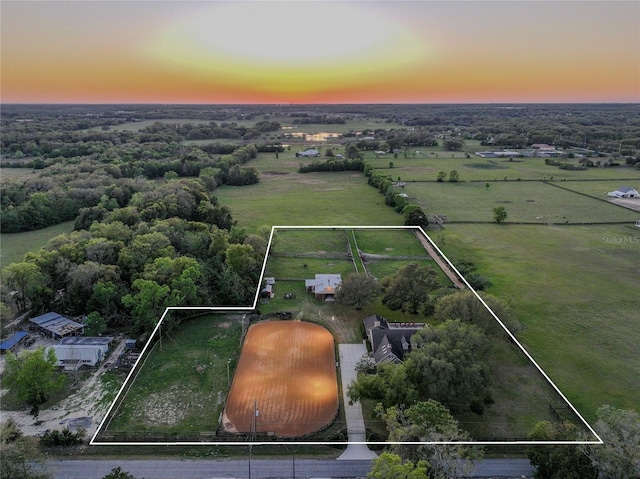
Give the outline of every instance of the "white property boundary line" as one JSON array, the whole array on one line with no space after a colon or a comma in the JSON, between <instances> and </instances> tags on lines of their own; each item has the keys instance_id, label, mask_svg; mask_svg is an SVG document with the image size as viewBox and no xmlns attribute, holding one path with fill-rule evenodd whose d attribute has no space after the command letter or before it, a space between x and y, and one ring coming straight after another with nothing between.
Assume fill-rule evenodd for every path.
<instances>
[{"instance_id":1,"label":"white property boundary line","mask_svg":"<svg viewBox=\"0 0 640 479\"><path fill-rule=\"evenodd\" d=\"M111 405L107 411L89 444L99 446L153 446L249 446L272 445L346 445L350 444L367 445L422 445L426 444L437 445L457 444L472 445L553 445L603 444L602 439L582 416L511 332L455 267L421 227L415 226L349 226L339 225L335 226L272 226L256 292L252 306L227 307L223 306L201 307L168 307L161 317ZM256 308L274 234L277 229L304 230L316 229L321 230L347 230L351 229L392 230L404 229L420 232L448 265L458 276L505 331L509 337L520 349L594 436L598 440L568 441L468 441L402 442L369 442L365 441L321 442L294 441L270 442L233 442L229 441L213 442L105 442L96 441L97 437L125 389L130 390L132 377L138 374L138 365L143 358L166 316L170 310L198 310L216 312L251 312Z\"/></svg>"}]
</instances>

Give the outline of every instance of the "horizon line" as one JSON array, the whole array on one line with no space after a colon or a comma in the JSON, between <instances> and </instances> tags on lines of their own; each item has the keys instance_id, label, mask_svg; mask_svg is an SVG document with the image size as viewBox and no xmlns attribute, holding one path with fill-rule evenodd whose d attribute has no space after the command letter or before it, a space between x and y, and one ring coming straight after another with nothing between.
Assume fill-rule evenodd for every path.
<instances>
[{"instance_id":1,"label":"horizon line","mask_svg":"<svg viewBox=\"0 0 640 479\"><path fill-rule=\"evenodd\" d=\"M428 105L640 105L640 100L636 101L536 101L510 102L506 101L484 102L480 101L460 102L351 102L295 103L285 102L263 103L259 102L233 103L197 102L193 103L187 102L0 102L0 106L114 106L119 105L142 106L293 106L335 106L339 105L362 106L371 105L375 106Z\"/></svg>"}]
</instances>

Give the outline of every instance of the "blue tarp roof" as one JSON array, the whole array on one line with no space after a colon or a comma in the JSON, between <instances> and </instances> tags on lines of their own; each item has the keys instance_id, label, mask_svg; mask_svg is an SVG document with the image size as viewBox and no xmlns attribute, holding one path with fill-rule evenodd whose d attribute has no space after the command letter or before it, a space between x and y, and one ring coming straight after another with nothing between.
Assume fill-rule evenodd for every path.
<instances>
[{"instance_id":1,"label":"blue tarp roof","mask_svg":"<svg viewBox=\"0 0 640 479\"><path fill-rule=\"evenodd\" d=\"M0 344L0 350L9 350L12 348L24 338L29 334L23 331L20 331L13 334L6 340Z\"/></svg>"}]
</instances>

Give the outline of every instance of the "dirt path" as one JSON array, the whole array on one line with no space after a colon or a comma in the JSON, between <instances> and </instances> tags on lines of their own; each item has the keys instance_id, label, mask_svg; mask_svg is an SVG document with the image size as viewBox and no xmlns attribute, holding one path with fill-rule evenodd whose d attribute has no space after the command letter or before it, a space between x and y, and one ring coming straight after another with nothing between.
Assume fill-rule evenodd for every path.
<instances>
[{"instance_id":1,"label":"dirt path","mask_svg":"<svg viewBox=\"0 0 640 479\"><path fill-rule=\"evenodd\" d=\"M467 287L457 274L449 265L438 253L433 247L427 238L419 231L415 230L414 233L425 249L433 259L441 268L445 273L451 280L456 287L460 289L464 289Z\"/></svg>"},{"instance_id":2,"label":"dirt path","mask_svg":"<svg viewBox=\"0 0 640 479\"><path fill-rule=\"evenodd\" d=\"M34 436L42 433L47 430L60 430L66 428L72 430L85 429L87 438L92 437L110 405L109 401L103 401L106 392L101 381L101 377L107 370L103 363L91 377L87 379L77 391L49 409L41 410L37 421L29 414L28 409L17 411L2 411L3 420L13 418L19 426L23 434L27 436ZM124 349L126 341L122 340L110 355L110 359L115 359ZM0 394L4 394L4 389Z\"/></svg>"}]
</instances>

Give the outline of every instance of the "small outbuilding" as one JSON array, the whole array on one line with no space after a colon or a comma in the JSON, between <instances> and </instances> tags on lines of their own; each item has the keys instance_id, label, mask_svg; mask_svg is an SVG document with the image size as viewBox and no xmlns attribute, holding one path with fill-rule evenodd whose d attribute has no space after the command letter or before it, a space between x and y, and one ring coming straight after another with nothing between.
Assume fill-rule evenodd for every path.
<instances>
[{"instance_id":1,"label":"small outbuilding","mask_svg":"<svg viewBox=\"0 0 640 479\"><path fill-rule=\"evenodd\" d=\"M68 337L63 339L57 344L52 346L58 361L57 365L69 369L74 370L84 365L94 367L102 361L108 352L113 339L112 337Z\"/></svg>"},{"instance_id":2,"label":"small outbuilding","mask_svg":"<svg viewBox=\"0 0 640 479\"><path fill-rule=\"evenodd\" d=\"M24 331L19 331L14 333L8 338L0 344L0 354L3 355L8 351L12 351L28 337L28 333Z\"/></svg>"},{"instance_id":3,"label":"small outbuilding","mask_svg":"<svg viewBox=\"0 0 640 479\"><path fill-rule=\"evenodd\" d=\"M307 292L311 292L314 293L316 299L327 301L334 301L336 291L341 284L341 274L316 274L314 279L305 279L305 285Z\"/></svg>"}]
</instances>

